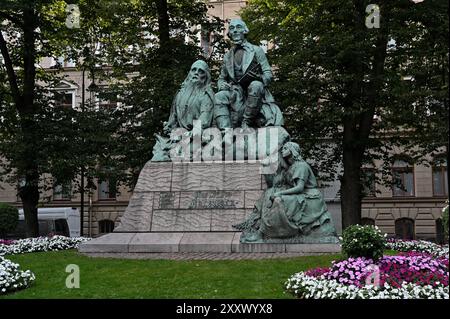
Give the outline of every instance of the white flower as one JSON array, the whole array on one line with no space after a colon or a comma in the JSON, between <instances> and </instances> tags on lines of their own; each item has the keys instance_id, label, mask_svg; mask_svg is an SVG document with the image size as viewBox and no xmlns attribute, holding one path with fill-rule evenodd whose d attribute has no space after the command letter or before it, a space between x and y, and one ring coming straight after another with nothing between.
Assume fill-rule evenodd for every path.
<instances>
[{"instance_id":1,"label":"white flower","mask_svg":"<svg viewBox=\"0 0 450 319\"><path fill-rule=\"evenodd\" d=\"M79 244L86 241L90 240L90 238L80 237L53 236L52 238L46 237L30 238L18 240L11 244L10 245L0 244L0 256L5 255L10 255L31 252L49 251L56 250L69 249L78 248Z\"/></svg>"},{"instance_id":2,"label":"white flower","mask_svg":"<svg viewBox=\"0 0 450 319\"><path fill-rule=\"evenodd\" d=\"M401 298L406 299L429 298L444 299L448 299L449 292L449 288L440 284L434 288L429 285L424 287L409 283L403 282L401 288L394 288L387 284L380 287L376 287L369 285L359 288L353 285L348 286L340 283L338 281L325 279L323 276L316 278L305 275L305 273L297 273L287 281L305 288L301 290L292 290L289 285L286 285L286 289L297 297L306 299L311 298L334 299L338 298L345 299L397 299Z\"/></svg>"},{"instance_id":3,"label":"white flower","mask_svg":"<svg viewBox=\"0 0 450 319\"><path fill-rule=\"evenodd\" d=\"M11 291L28 287L35 279L35 275L29 270L24 271L20 270L20 266L1 256L8 254L9 255L33 252L59 250L77 248L79 244L90 239L89 238L79 237L72 238L61 236L55 236L50 238L48 237L30 238L18 240L11 244L10 245L0 244L0 293L6 293Z\"/></svg>"},{"instance_id":4,"label":"white flower","mask_svg":"<svg viewBox=\"0 0 450 319\"><path fill-rule=\"evenodd\" d=\"M19 270L19 265L14 263L7 259L0 256L0 285L1 293L4 293L22 288L28 287L35 278L34 274L29 270L25 271Z\"/></svg>"}]
</instances>

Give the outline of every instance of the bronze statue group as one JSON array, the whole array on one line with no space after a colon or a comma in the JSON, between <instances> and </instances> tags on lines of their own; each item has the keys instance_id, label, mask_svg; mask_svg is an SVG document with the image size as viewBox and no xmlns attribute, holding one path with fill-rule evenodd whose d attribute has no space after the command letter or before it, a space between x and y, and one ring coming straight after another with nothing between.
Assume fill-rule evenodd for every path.
<instances>
[{"instance_id":1,"label":"bronze statue group","mask_svg":"<svg viewBox=\"0 0 450 319\"><path fill-rule=\"evenodd\" d=\"M243 223L233 226L238 230L242 231L241 242L253 243L270 242L311 243L337 243L335 228L311 167L302 159L300 146L290 140L289 134L283 128L283 116L268 88L273 76L270 65L262 48L248 42L245 37L250 30L241 19L232 19L229 25L228 37L232 40L233 46L224 56L219 78L217 82L218 92L214 93L211 84L211 74L206 62L199 60L192 64L190 71L173 101L169 119L164 126L164 136L157 135L157 142L154 148L152 161L171 161L170 151L176 141L169 134L177 129L183 129L186 135L190 135L196 121L200 121L202 130L215 127L222 131L230 128L245 130L269 127L279 127L281 131L277 165L274 173L265 175L268 187L256 203L252 213Z\"/></svg>"}]
</instances>

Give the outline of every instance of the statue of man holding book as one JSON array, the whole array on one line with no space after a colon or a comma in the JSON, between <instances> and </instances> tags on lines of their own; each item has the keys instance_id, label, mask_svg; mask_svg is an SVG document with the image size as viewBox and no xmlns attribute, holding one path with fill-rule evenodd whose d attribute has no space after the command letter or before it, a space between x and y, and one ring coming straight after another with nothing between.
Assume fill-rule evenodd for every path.
<instances>
[{"instance_id":1,"label":"statue of man holding book","mask_svg":"<svg viewBox=\"0 0 450 319\"><path fill-rule=\"evenodd\" d=\"M244 21L240 19L231 19L229 26L228 37L233 41L233 47L225 54L221 71L218 81L218 88L219 92L215 94L214 113L214 118L219 129L232 128L240 127L244 129L252 127L255 128L269 126L283 126L283 117L281 112L268 88L273 76L270 65L262 48L252 44L246 40L246 36L249 30Z\"/></svg>"}]
</instances>

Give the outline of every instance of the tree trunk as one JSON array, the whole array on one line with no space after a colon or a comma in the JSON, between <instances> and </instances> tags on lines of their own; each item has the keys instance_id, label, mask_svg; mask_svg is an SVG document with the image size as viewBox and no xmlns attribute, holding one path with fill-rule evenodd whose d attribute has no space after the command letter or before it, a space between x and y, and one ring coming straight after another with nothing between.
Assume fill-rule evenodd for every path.
<instances>
[{"instance_id":1,"label":"tree trunk","mask_svg":"<svg viewBox=\"0 0 450 319\"><path fill-rule=\"evenodd\" d=\"M364 74L361 59L357 56L352 66L355 79L350 85L346 103L346 108L343 123L343 135L342 139L343 151L343 166L344 172L341 181L341 204L342 226L343 230L351 225L360 223L361 215L361 177L360 172L362 164L362 157L364 153L364 146L359 138L360 129L359 124L360 118L359 113L361 106L358 101Z\"/></svg>"},{"instance_id":2,"label":"tree trunk","mask_svg":"<svg viewBox=\"0 0 450 319\"><path fill-rule=\"evenodd\" d=\"M20 197L22 201L24 212L25 223L26 229L26 237L35 237L39 236L38 211L39 195L38 180L38 176L26 176L26 185L20 189Z\"/></svg>"},{"instance_id":3,"label":"tree trunk","mask_svg":"<svg viewBox=\"0 0 450 319\"><path fill-rule=\"evenodd\" d=\"M157 4L158 18L159 37L161 50L166 50L168 46L170 37L170 31L169 18L168 11L167 0L159 0L155 3Z\"/></svg>"},{"instance_id":4,"label":"tree trunk","mask_svg":"<svg viewBox=\"0 0 450 319\"><path fill-rule=\"evenodd\" d=\"M20 88L18 79L6 42L0 32L0 51L2 55L7 73L13 99L19 115L21 134L21 140L17 142L22 144L20 159L17 164L18 174L25 176L25 185L19 186L19 194L23 205L27 237L35 237L39 235L38 213L39 193L39 169L37 156L38 152L36 139L40 138L36 131L35 115L37 110L35 104L36 66L36 31L38 18L35 9L36 5L35 1L29 1L23 8L22 15L18 25L23 31L23 49L22 53L23 69L23 80L22 91Z\"/></svg>"},{"instance_id":5,"label":"tree trunk","mask_svg":"<svg viewBox=\"0 0 450 319\"><path fill-rule=\"evenodd\" d=\"M346 111L347 113L344 118L343 145L343 160L344 172L341 182L341 194L342 228L344 229L351 225L360 224L361 220L362 188L361 177L361 170L363 162L363 156L368 144L369 138L373 123L375 108L379 103L378 95L382 87L387 46L387 30L385 26L388 22L384 21L384 23L377 36L375 44L373 67L372 71L365 69L362 58L357 54L352 61L351 68L355 77L349 88L349 94L347 98L347 104L349 107ZM365 9L364 2L359 0L355 0L355 29L358 35L363 34L368 31L364 29ZM363 87L368 85L364 83L365 73L370 73L371 83L365 91ZM357 39L362 42L362 37ZM363 101L362 106L358 101Z\"/></svg>"},{"instance_id":6,"label":"tree trunk","mask_svg":"<svg viewBox=\"0 0 450 319\"><path fill-rule=\"evenodd\" d=\"M22 101L21 105L16 105L20 116L21 127L24 147L21 159L25 175L25 184L20 191L20 195L23 205L27 237L35 237L39 236L38 212L39 194L39 174L38 163L36 157L37 151L35 148L37 144L36 139L40 137L36 132L36 126L34 122L34 117L36 110L34 103L35 101L36 55L35 42L36 38L35 31L37 19L33 1L23 10L23 21L25 21L23 28L24 39L23 60L23 67L24 73Z\"/></svg>"},{"instance_id":7,"label":"tree trunk","mask_svg":"<svg viewBox=\"0 0 450 319\"><path fill-rule=\"evenodd\" d=\"M360 224L361 218L361 191L360 174L361 162L359 154L358 155L356 150L348 149L344 150L343 157L344 174L341 180L341 198L342 220L342 229L344 229L351 225Z\"/></svg>"},{"instance_id":8,"label":"tree trunk","mask_svg":"<svg viewBox=\"0 0 450 319\"><path fill-rule=\"evenodd\" d=\"M31 112L19 112L21 125L23 149L21 150L20 171L24 172L25 184L19 188L19 195L22 201L24 213L27 237L35 237L39 235L38 213L37 209L39 202L39 173L38 164L36 160L36 155L38 150L35 149L36 145L35 123L33 122ZM27 109L31 108L27 105Z\"/></svg>"}]
</instances>

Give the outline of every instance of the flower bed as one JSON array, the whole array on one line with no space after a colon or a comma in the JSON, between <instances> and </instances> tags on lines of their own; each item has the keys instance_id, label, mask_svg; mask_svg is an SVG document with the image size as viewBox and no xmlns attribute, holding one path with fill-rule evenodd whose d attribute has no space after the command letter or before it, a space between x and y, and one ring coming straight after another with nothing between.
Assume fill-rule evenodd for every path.
<instances>
[{"instance_id":1,"label":"flower bed","mask_svg":"<svg viewBox=\"0 0 450 319\"><path fill-rule=\"evenodd\" d=\"M286 284L286 290L299 298L310 299L449 299L449 291L448 286L439 285L434 287L430 285L425 286L421 286L411 283L403 282L400 287L393 287L386 283L382 286L378 287L371 285L366 285L362 287L357 287L354 285L346 285L334 280L330 280L323 277L315 278L307 275L302 272L296 274L290 278Z\"/></svg>"},{"instance_id":2,"label":"flower bed","mask_svg":"<svg viewBox=\"0 0 450 319\"><path fill-rule=\"evenodd\" d=\"M20 267L18 264L14 263L7 259L0 256L0 294L4 294L8 292L17 290L25 288L29 286L35 279L35 275L29 270L23 271L18 268Z\"/></svg>"},{"instance_id":3,"label":"flower bed","mask_svg":"<svg viewBox=\"0 0 450 319\"><path fill-rule=\"evenodd\" d=\"M7 243L0 243L0 256L5 255L19 254L24 253L46 251L54 251L70 249L74 248L78 248L79 244L86 241L90 240L89 238L81 237L73 237L57 236L59 235L51 237L43 237L22 239Z\"/></svg>"},{"instance_id":4,"label":"flower bed","mask_svg":"<svg viewBox=\"0 0 450 319\"><path fill-rule=\"evenodd\" d=\"M449 272L448 248L422 241L411 242L403 241L391 241L388 245L390 249L405 251L396 256L384 256L376 262L371 259L362 257L352 258L337 262L333 262L330 268L317 268L295 274L286 282L286 290L299 298L360 298L381 299L401 298L405 299L414 298L449 298L448 280Z\"/></svg>"},{"instance_id":5,"label":"flower bed","mask_svg":"<svg viewBox=\"0 0 450 319\"><path fill-rule=\"evenodd\" d=\"M78 237L53 236L51 237L45 237L31 238L16 240L0 240L0 294L28 287L35 279L35 275L29 270L23 271L19 269L20 266L1 256L9 255L33 252L66 250L67 249L77 248L80 243L90 240L90 238Z\"/></svg>"},{"instance_id":6,"label":"flower bed","mask_svg":"<svg viewBox=\"0 0 450 319\"><path fill-rule=\"evenodd\" d=\"M411 251L427 253L434 256L439 257L444 257L449 255L449 248L447 244L447 246L443 246L430 242L422 240L407 240L409 241L404 240L390 239L387 244L387 248L390 249L403 252L407 252Z\"/></svg>"}]
</instances>

